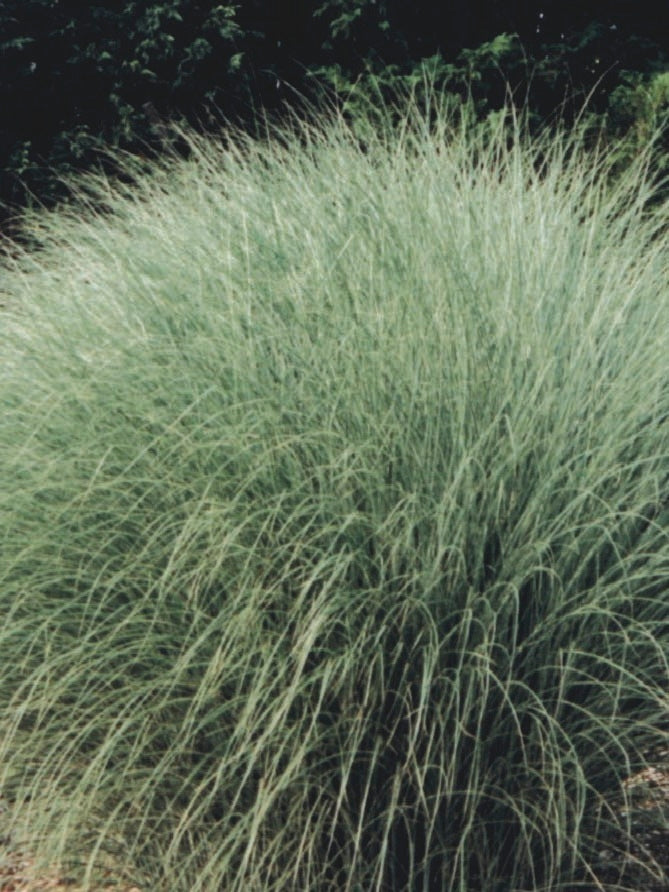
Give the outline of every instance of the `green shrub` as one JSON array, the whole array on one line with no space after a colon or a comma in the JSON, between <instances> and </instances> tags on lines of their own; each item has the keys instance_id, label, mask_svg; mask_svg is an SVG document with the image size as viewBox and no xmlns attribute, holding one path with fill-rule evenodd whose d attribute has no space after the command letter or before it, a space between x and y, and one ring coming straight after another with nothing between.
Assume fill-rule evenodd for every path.
<instances>
[{"instance_id":1,"label":"green shrub","mask_svg":"<svg viewBox=\"0 0 669 892\"><path fill-rule=\"evenodd\" d=\"M481 0L474 15L469 0L438 4L428 0L320 0L316 3L248 0L244 3L219 3L214 0L128 0L122 3L100 0L84 4L46 0L2 0L0 18L0 228L13 235L12 219L17 207L39 202L51 205L62 197L60 176L100 165L110 144L144 154L161 151L164 119L182 119L201 129L224 116L253 129L262 115L282 116L286 106L300 108L299 95L313 101L320 83L348 94L354 84L358 89L371 75L390 92L420 76L422 66L429 63L447 89L460 93L472 86L479 114L495 111L505 103L507 83L521 105L526 99L534 117L544 123L558 110L579 110L587 94L601 115L607 110L607 97L614 91L628 92L629 78L644 81L667 69L669 14L654 2L619 0L574 4ZM614 111L610 135L618 139L618 114ZM636 102L641 130L648 118Z\"/></svg>"},{"instance_id":2,"label":"green shrub","mask_svg":"<svg viewBox=\"0 0 669 892\"><path fill-rule=\"evenodd\" d=\"M99 164L107 145L122 145L142 152L161 143L155 117L190 113L204 118L206 107L218 106L230 116L247 109L253 92L251 82L264 79L252 76L246 55L257 54L263 35L239 26L237 4L194 3L189 0L133 0L125 3L103 2L76 5L45 0L4 0L0 12L1 95L3 102L3 118L0 124L0 210L37 199L49 204L60 198L59 176Z\"/></svg>"},{"instance_id":3,"label":"green shrub","mask_svg":"<svg viewBox=\"0 0 669 892\"><path fill-rule=\"evenodd\" d=\"M647 749L666 740L669 540L669 294L666 277L667 204L651 205L642 157L610 188L608 155L586 154L575 135L528 140L521 122L475 127L431 98L426 110L407 103L397 125L390 113L356 121L356 135L337 117L270 134L267 140L188 138L190 157L128 172L128 185L80 180L78 204L25 219L33 248L5 258L1 343L0 508L0 784L45 861L62 861L89 881L109 858L150 890L558 890L597 871L597 852L628 825L609 805L625 776L644 766Z\"/></svg>"}]
</instances>

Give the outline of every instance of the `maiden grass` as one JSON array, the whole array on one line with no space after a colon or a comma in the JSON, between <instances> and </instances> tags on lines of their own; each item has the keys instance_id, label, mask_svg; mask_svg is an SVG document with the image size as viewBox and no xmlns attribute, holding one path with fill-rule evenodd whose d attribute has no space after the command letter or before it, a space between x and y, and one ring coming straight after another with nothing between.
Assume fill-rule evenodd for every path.
<instances>
[{"instance_id":1,"label":"maiden grass","mask_svg":"<svg viewBox=\"0 0 669 892\"><path fill-rule=\"evenodd\" d=\"M130 171L130 185L91 179L78 183L76 204L27 219L32 249L6 257L1 337L0 514L0 784L30 831L37 857L66 864L89 884L109 860L149 891L208 892L223 890L559 890L594 881L599 850L631 829L609 804L625 776L641 768L651 747L667 741L669 524L669 297L666 246L667 205L654 204L643 158L612 185L607 156L584 151L575 135L528 139L519 124L478 128L438 108L427 115L408 103L404 116L356 122L356 132L337 118L272 134L267 141L201 139L187 133L189 156Z\"/></svg>"}]
</instances>

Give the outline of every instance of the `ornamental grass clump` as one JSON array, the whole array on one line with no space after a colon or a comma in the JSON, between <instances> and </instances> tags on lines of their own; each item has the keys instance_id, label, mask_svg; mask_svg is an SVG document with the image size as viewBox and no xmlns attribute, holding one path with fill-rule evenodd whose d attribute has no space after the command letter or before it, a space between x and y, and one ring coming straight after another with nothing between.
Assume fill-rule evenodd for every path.
<instances>
[{"instance_id":1,"label":"ornamental grass clump","mask_svg":"<svg viewBox=\"0 0 669 892\"><path fill-rule=\"evenodd\" d=\"M70 871L93 889L97 871L110 864L150 892L378 892L558 890L595 882L601 849L624 844L634 829L611 803L668 731L669 433L669 300L665 204L651 201L654 184L642 158L614 180L606 153L584 148L577 132L532 137L508 116L480 125L434 104L347 123L332 113L255 140L238 133L220 139L181 134L187 153L148 165L124 159L125 178L79 180L72 203L25 219L29 247L5 255L0 360L0 784L38 859ZM648 858L649 884L661 869Z\"/></svg>"}]
</instances>

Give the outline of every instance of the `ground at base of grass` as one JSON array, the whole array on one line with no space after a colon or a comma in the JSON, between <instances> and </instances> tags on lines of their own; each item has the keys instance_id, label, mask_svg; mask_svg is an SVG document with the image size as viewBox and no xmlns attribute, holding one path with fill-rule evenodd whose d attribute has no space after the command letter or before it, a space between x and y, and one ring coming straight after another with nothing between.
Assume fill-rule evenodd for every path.
<instances>
[{"instance_id":1,"label":"ground at base of grass","mask_svg":"<svg viewBox=\"0 0 669 892\"><path fill-rule=\"evenodd\" d=\"M70 892L84 892L85 888L94 888L94 892L146 892L136 885L129 885L114 879L113 872L109 870L109 876L94 887L84 887L71 878L63 875L58 871L41 872L36 869L29 856L19 852L11 852L0 857L0 892L47 892L66 889Z\"/></svg>"},{"instance_id":2,"label":"ground at base of grass","mask_svg":"<svg viewBox=\"0 0 669 892\"><path fill-rule=\"evenodd\" d=\"M632 812L631 821L634 832L633 842L627 854L607 849L602 849L598 871L599 887L593 887L593 892L661 892L667 892L666 880L651 881L644 866L651 859L669 876L669 748L654 752L651 766L626 780L624 786L631 797ZM75 880L63 875L58 870L42 873L37 871L29 855L20 848L13 851L11 839L0 837L0 892L46 892L66 889L70 892L85 892L85 888ZM115 879L113 869L108 869L98 885L89 888L88 892L147 892L138 886ZM623 808L621 795L619 811Z\"/></svg>"},{"instance_id":3,"label":"ground at base of grass","mask_svg":"<svg viewBox=\"0 0 669 892\"><path fill-rule=\"evenodd\" d=\"M0 858L0 892L47 892L66 889L70 892L84 892L85 887L80 885L73 879L62 875L57 871L43 873L36 870L29 857L19 853L12 853L6 857ZM95 892L144 892L138 887L125 885L116 881L110 875L109 882L105 881L100 885L95 886Z\"/></svg>"},{"instance_id":4,"label":"ground at base of grass","mask_svg":"<svg viewBox=\"0 0 669 892\"><path fill-rule=\"evenodd\" d=\"M84 892L85 887L65 872L57 869L39 870L30 852L30 844L14 838L14 835L5 835L0 826L0 892L51 892L51 890L68 890L68 892ZM95 886L88 888L97 892L148 892L136 885L120 879L117 871L112 868L105 868ZM0 797L0 819L7 808ZM23 838L30 834L20 833Z\"/></svg>"},{"instance_id":5,"label":"ground at base of grass","mask_svg":"<svg viewBox=\"0 0 669 892\"><path fill-rule=\"evenodd\" d=\"M631 812L629 816L633 834L632 842L626 854L607 849L602 849L598 876L604 892L667 892L669 872L669 748L653 753L648 767L634 776L626 780L624 785L630 797ZM665 878L652 881L645 867L651 860L665 873ZM621 803L617 807L618 813L623 814L622 796Z\"/></svg>"}]
</instances>

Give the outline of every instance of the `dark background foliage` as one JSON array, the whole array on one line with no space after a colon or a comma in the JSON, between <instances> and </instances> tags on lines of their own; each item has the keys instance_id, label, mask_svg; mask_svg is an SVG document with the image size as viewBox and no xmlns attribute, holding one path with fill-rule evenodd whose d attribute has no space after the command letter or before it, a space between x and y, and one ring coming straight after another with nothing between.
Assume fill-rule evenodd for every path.
<instances>
[{"instance_id":1,"label":"dark background foliage","mask_svg":"<svg viewBox=\"0 0 669 892\"><path fill-rule=\"evenodd\" d=\"M391 91L401 82L417 81L426 63L444 89L473 93L480 114L501 106L509 83L516 97L527 98L535 120L544 122L559 108L569 116L590 95L589 114L598 115L611 139L625 140L626 150L642 141L669 106L669 0L461 0L439 3L427 0L246 0L221 4L210 0L90 0L4 0L0 7L0 196L6 231L11 210L32 201L49 204L63 195L58 175L104 162L105 147L117 145L144 153L159 150L166 134L161 122L176 116L204 126L224 117L251 128L262 114L279 115L302 96L313 101L323 88L349 99L374 79L375 88Z\"/></svg>"}]
</instances>

